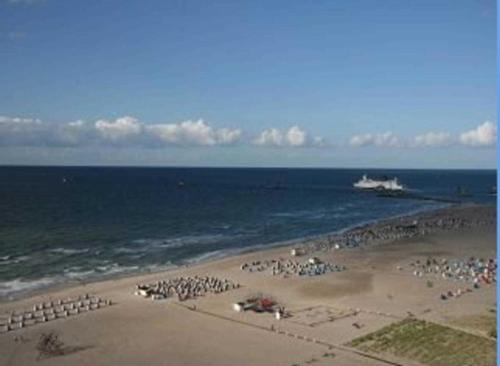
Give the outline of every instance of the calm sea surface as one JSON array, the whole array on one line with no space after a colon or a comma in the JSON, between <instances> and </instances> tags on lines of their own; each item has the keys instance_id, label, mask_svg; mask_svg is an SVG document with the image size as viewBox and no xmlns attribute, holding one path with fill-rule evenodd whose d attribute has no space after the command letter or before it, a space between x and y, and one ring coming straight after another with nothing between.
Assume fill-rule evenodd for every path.
<instances>
[{"instance_id":1,"label":"calm sea surface","mask_svg":"<svg viewBox=\"0 0 500 366\"><path fill-rule=\"evenodd\" d=\"M0 167L0 297L7 297L26 291L65 282L102 278L119 274L152 271L202 260L216 258L254 248L265 247L288 241L344 229L354 225L387 217L445 206L441 199L448 199L495 204L497 198L488 193L496 183L496 171L379 170L301 169L129 168ZM373 193L355 191L351 185L365 173L375 176L395 176L416 195L434 198L439 200L400 199L380 197ZM465 187L471 195L466 197L456 195L457 186Z\"/></svg>"}]
</instances>

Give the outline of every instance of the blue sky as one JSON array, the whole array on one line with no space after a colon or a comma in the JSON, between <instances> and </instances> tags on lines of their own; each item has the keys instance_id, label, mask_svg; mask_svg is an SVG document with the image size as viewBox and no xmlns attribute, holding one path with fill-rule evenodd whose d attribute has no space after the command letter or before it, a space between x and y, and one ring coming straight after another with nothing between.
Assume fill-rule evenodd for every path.
<instances>
[{"instance_id":1,"label":"blue sky","mask_svg":"<svg viewBox=\"0 0 500 366\"><path fill-rule=\"evenodd\" d=\"M496 117L496 12L494 0L344 1L120 1L0 0L0 164L39 164L272 166L484 168L495 167Z\"/></svg>"}]
</instances>

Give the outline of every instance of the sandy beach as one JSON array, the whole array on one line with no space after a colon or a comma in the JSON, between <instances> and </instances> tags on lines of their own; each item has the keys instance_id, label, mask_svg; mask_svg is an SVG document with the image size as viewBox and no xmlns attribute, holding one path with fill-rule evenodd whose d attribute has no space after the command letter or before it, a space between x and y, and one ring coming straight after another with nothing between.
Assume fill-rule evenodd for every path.
<instances>
[{"instance_id":1,"label":"sandy beach","mask_svg":"<svg viewBox=\"0 0 500 366\"><path fill-rule=\"evenodd\" d=\"M460 206L416 217L420 222L452 215L472 224L435 230L365 245L335 247L336 237L301 245L305 255L291 257L291 247L284 247L247 254L165 272L111 280L52 291L39 295L0 304L0 312L4 320L36 305L63 299L75 299L84 294L112 301L110 305L9 331L0 334L0 365L241 365L419 365L427 363L393 352L374 352L352 347L351 341L409 317L430 322L463 332L487 343L496 342L490 332L496 323L496 282L481 281L475 288L473 282L449 277L419 268L420 264L445 268L444 261L496 258L496 208L487 206ZM176 295L157 301L134 295L137 285L176 278L202 276L227 279L240 286L220 293L210 293L180 301ZM314 256L320 261L346 267L341 271L332 271L319 275L272 274L270 266L256 271L241 270L243 264L285 263L290 260L304 263ZM235 312L232 305L257 295L268 297L284 308L289 317L277 321L272 313ZM55 333L61 343L59 355L44 355L37 346L42 334ZM405 220L404 225L414 224L415 216ZM488 364L491 354L478 364Z\"/></svg>"}]
</instances>

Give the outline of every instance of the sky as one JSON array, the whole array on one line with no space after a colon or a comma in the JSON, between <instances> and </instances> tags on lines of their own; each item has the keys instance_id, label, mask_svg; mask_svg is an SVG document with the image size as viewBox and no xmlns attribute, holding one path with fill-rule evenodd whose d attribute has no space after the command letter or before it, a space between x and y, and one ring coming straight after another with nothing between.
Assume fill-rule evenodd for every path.
<instances>
[{"instance_id":1,"label":"sky","mask_svg":"<svg viewBox=\"0 0 500 366\"><path fill-rule=\"evenodd\" d=\"M396 0L276 1L134 1L0 0L0 164L34 165L228 166L431 168L494 168L496 164L496 6L494 0L433 0L405 1Z\"/></svg>"}]
</instances>

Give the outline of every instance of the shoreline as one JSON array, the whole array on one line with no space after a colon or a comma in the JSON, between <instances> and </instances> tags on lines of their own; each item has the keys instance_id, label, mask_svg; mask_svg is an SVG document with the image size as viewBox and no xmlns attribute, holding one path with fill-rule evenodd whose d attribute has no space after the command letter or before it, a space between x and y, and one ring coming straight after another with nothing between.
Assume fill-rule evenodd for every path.
<instances>
[{"instance_id":1,"label":"shoreline","mask_svg":"<svg viewBox=\"0 0 500 366\"><path fill-rule=\"evenodd\" d=\"M314 252L321 251L321 247L326 241L330 242L343 236L360 231L376 230L381 227L395 225L404 221L410 221L426 219L434 219L440 215L445 215L451 212L472 207L479 208L495 208L495 205L471 203L459 203L457 204L447 204L443 207L428 209L418 209L402 214L363 222L334 231L316 235L266 244L261 244L245 248L239 248L235 250L226 250L205 253L181 264L166 264L162 266L158 266L159 270L142 269L108 275L98 278L65 281L29 290L15 292L11 295L0 297L0 305L16 302L39 296L43 296L62 291L103 283L136 278L140 278L187 269L193 269L204 266L257 254L265 254L277 250L300 248L307 254ZM363 243L353 248L344 246L343 250L352 249L366 245L373 246L384 244L389 244L397 240L396 238L388 241L368 243ZM211 257L213 253L223 252L221 256ZM205 259L196 260L197 257L209 256ZM44 277L33 281L42 281L48 278Z\"/></svg>"}]
</instances>

